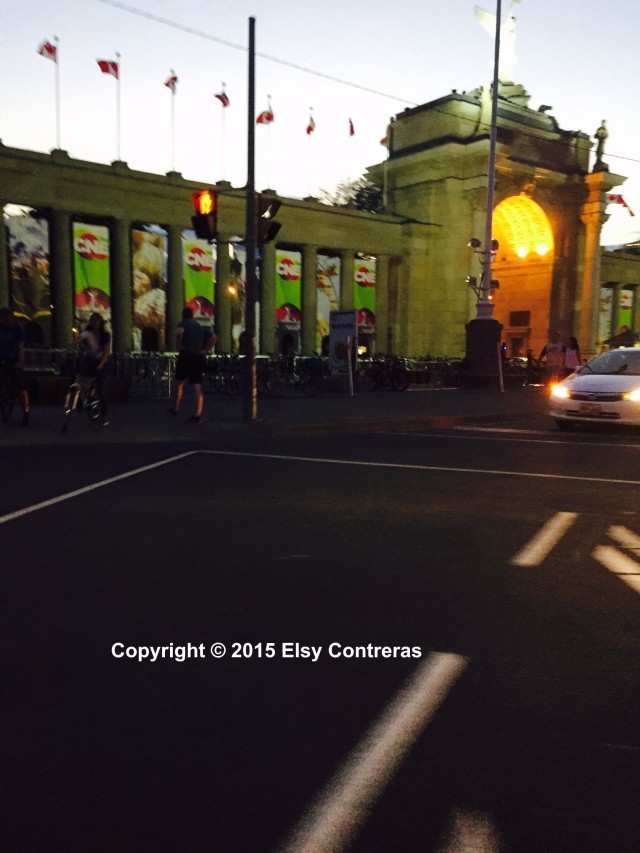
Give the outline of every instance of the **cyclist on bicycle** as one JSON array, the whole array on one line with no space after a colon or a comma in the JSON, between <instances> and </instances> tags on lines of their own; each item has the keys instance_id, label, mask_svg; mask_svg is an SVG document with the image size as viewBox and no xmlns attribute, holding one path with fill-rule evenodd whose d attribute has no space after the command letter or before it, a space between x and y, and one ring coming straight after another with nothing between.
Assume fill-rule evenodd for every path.
<instances>
[{"instance_id":1,"label":"cyclist on bicycle","mask_svg":"<svg viewBox=\"0 0 640 853\"><path fill-rule=\"evenodd\" d=\"M22 425L26 427L29 423L30 404L23 373L25 332L23 327L16 319L11 309L3 306L0 310L0 362L8 371L9 380L14 397L20 397L23 415Z\"/></svg>"},{"instance_id":2,"label":"cyclist on bicycle","mask_svg":"<svg viewBox=\"0 0 640 853\"><path fill-rule=\"evenodd\" d=\"M104 392L104 368L109 358L111 351L111 335L107 332L104 319L99 313L93 313L90 317L86 328L78 337L78 348L83 356L83 360L80 371L83 376L95 378L97 394L100 400L102 423L107 426L107 407Z\"/></svg>"}]
</instances>

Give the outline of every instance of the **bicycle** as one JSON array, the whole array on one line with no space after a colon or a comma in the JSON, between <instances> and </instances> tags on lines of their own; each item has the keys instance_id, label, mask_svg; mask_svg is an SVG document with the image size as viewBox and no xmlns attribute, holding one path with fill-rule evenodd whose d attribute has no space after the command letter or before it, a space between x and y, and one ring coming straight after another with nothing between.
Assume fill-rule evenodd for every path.
<instances>
[{"instance_id":1,"label":"bicycle","mask_svg":"<svg viewBox=\"0 0 640 853\"><path fill-rule=\"evenodd\" d=\"M6 422L10 420L15 403L15 394L13 385L12 366L10 362L3 360L0 364L0 414L2 422Z\"/></svg>"},{"instance_id":2,"label":"bicycle","mask_svg":"<svg viewBox=\"0 0 640 853\"><path fill-rule=\"evenodd\" d=\"M300 390L304 396L312 397L318 395L321 389L322 361L316 357L292 359L286 358L270 365L264 376L264 388L272 397L281 397L285 395L289 388Z\"/></svg>"},{"instance_id":3,"label":"bicycle","mask_svg":"<svg viewBox=\"0 0 640 853\"><path fill-rule=\"evenodd\" d=\"M65 398L64 407L64 417L61 432L65 433L68 429L72 414L79 408L85 410L89 419L95 422L103 416L103 404L98 392L96 375L90 375L81 368L76 375L75 379L70 385Z\"/></svg>"}]
</instances>

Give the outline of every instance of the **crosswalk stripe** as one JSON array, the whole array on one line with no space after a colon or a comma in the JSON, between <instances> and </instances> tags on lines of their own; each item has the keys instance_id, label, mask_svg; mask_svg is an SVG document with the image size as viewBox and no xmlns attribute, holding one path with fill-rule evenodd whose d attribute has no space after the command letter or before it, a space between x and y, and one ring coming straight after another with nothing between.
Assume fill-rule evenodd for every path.
<instances>
[{"instance_id":1,"label":"crosswalk stripe","mask_svg":"<svg viewBox=\"0 0 640 853\"><path fill-rule=\"evenodd\" d=\"M626 527L618 525L613 525L607 530L608 535L620 545L629 550L636 551L640 551L640 536L629 530Z\"/></svg>"},{"instance_id":2,"label":"crosswalk stripe","mask_svg":"<svg viewBox=\"0 0 640 853\"><path fill-rule=\"evenodd\" d=\"M611 546L597 546L591 555L606 568L640 595L640 564L615 548Z\"/></svg>"},{"instance_id":3,"label":"crosswalk stripe","mask_svg":"<svg viewBox=\"0 0 640 853\"><path fill-rule=\"evenodd\" d=\"M510 560L510 564L523 567L529 567L539 565L556 545L578 517L578 513L568 512L559 512L550 518L537 534Z\"/></svg>"}]
</instances>

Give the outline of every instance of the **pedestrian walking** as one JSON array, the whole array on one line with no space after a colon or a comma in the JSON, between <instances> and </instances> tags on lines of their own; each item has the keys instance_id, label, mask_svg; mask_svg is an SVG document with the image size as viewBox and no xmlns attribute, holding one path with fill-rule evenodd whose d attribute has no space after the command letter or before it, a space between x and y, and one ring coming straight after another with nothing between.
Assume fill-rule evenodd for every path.
<instances>
[{"instance_id":1,"label":"pedestrian walking","mask_svg":"<svg viewBox=\"0 0 640 853\"><path fill-rule=\"evenodd\" d=\"M539 361L545 360L546 365L545 372L545 382L557 381L563 377L564 373L566 348L561 339L560 333L556 331L552 334L551 338L542 349L539 357Z\"/></svg>"},{"instance_id":2,"label":"pedestrian walking","mask_svg":"<svg viewBox=\"0 0 640 853\"><path fill-rule=\"evenodd\" d=\"M565 353L565 358L564 363L566 376L574 372L582 363L580 348L576 338L572 336L569 340Z\"/></svg>"},{"instance_id":3,"label":"pedestrian walking","mask_svg":"<svg viewBox=\"0 0 640 853\"><path fill-rule=\"evenodd\" d=\"M212 331L208 329L195 320L191 308L185 307L182 312L182 320L177 326L176 332L179 352L176 363L175 376L176 384L173 405L169 410L173 417L177 415L183 395L184 386L187 381L194 391L195 395L195 413L186 420L192 423L201 423L204 400L202 385L207 353L213 348L216 338Z\"/></svg>"},{"instance_id":4,"label":"pedestrian walking","mask_svg":"<svg viewBox=\"0 0 640 853\"><path fill-rule=\"evenodd\" d=\"M23 412L22 424L25 428L29 424L30 406L29 395L25 383L23 369L24 361L25 332L23 327L16 319L12 310L3 306L0 310L0 363L4 366L14 397L19 397Z\"/></svg>"}]
</instances>

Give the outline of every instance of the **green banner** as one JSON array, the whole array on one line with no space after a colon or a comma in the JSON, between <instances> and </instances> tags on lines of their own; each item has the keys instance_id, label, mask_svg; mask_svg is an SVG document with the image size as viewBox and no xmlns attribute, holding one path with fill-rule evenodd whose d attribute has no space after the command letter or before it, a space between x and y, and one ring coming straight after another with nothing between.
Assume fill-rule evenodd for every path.
<instances>
[{"instance_id":1,"label":"green banner","mask_svg":"<svg viewBox=\"0 0 640 853\"><path fill-rule=\"evenodd\" d=\"M215 248L206 241L195 238L183 238L184 275L185 287L185 305L192 308L196 317L202 315L209 318L213 318L215 313Z\"/></svg>"},{"instance_id":2,"label":"green banner","mask_svg":"<svg viewBox=\"0 0 640 853\"><path fill-rule=\"evenodd\" d=\"M302 320L301 279L302 261L301 252L294 251L276 250L275 304L277 322L299 327Z\"/></svg>"},{"instance_id":3,"label":"green banner","mask_svg":"<svg viewBox=\"0 0 640 853\"><path fill-rule=\"evenodd\" d=\"M354 306L358 314L358 326L375 327L376 321L376 261L372 259L356 259L354 270L355 285L354 290Z\"/></svg>"},{"instance_id":4,"label":"green banner","mask_svg":"<svg viewBox=\"0 0 640 853\"><path fill-rule=\"evenodd\" d=\"M109 240L109 232L107 227L79 222L74 222L73 227L74 295L76 326L84 329L92 313L99 313L109 325L111 320L111 298Z\"/></svg>"}]
</instances>

